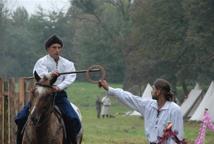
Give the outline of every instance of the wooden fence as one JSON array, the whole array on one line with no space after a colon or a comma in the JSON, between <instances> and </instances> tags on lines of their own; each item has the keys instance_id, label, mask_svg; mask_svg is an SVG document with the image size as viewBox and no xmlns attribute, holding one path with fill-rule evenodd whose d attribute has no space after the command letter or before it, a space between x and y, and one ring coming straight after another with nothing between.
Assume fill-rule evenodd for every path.
<instances>
[{"instance_id":1,"label":"wooden fence","mask_svg":"<svg viewBox=\"0 0 214 144\"><path fill-rule=\"evenodd\" d=\"M15 117L18 112L24 105L29 99L30 91L34 84L34 82L33 78L29 78L21 77L23 78L15 79L16 78L2 79L0 77L0 143L3 144L15 144L16 134L16 125L14 121Z\"/></svg>"}]
</instances>

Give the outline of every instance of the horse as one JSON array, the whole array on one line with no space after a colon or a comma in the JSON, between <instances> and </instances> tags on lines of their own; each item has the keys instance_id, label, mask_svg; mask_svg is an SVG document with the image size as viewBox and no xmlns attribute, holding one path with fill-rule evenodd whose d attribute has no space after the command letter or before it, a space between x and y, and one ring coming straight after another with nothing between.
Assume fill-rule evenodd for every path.
<instances>
[{"instance_id":1,"label":"horse","mask_svg":"<svg viewBox=\"0 0 214 144\"><path fill-rule=\"evenodd\" d=\"M27 121L23 130L23 137L22 144L65 144L66 138L66 134L65 125L60 110L54 105L55 97L52 85L56 80L56 76L50 75L52 74L47 74L37 82L32 90L30 98L30 105L31 103L30 112ZM71 143L74 144L81 144L83 133L82 128L76 138L76 143ZM80 112L79 112L77 107L74 108L78 115L79 116L81 116Z\"/></svg>"}]
</instances>

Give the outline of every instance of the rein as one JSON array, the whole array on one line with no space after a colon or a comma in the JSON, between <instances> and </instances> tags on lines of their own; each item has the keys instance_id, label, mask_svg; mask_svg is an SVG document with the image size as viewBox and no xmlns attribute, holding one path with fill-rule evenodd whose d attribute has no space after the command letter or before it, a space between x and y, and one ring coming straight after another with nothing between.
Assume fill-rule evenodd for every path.
<instances>
[{"instance_id":1,"label":"rein","mask_svg":"<svg viewBox=\"0 0 214 144\"><path fill-rule=\"evenodd\" d=\"M40 84L42 83L37 82L36 85L39 86L49 88L53 89L54 88L50 85Z\"/></svg>"}]
</instances>

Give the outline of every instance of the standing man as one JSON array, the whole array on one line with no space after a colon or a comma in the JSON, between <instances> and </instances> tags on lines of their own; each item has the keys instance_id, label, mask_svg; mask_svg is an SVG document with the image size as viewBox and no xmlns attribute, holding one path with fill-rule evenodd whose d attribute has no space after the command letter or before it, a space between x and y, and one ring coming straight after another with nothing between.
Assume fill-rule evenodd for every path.
<instances>
[{"instance_id":1,"label":"standing man","mask_svg":"<svg viewBox=\"0 0 214 144\"><path fill-rule=\"evenodd\" d=\"M63 42L58 36L54 35L50 37L49 37L45 43L45 47L48 54L44 56L39 59L36 63L33 70L33 73L36 79L38 80L48 73L52 73L58 77L56 81L53 85L53 87L55 91L56 98L55 99L55 104L58 106L62 113L63 119L64 119L67 133L67 142L68 144L73 143L71 144L76 144L76 137L78 134L81 128L81 124L79 118L77 114L71 105L67 97L66 91L64 90L74 82L76 78L76 74L61 75L59 76L59 72L66 72L75 71L74 63L60 56L63 48ZM18 114L15 121L18 127L17 136L17 144L21 144L22 140L22 136L21 132L29 114L29 112L30 104L28 103Z\"/></svg>"},{"instance_id":2,"label":"standing man","mask_svg":"<svg viewBox=\"0 0 214 144\"><path fill-rule=\"evenodd\" d=\"M109 97L109 95L108 97L107 95L103 97L101 103L102 101L102 108L101 112L102 118L106 118L105 117L107 118L110 117L110 113L109 110L111 105L111 101Z\"/></svg>"},{"instance_id":3,"label":"standing man","mask_svg":"<svg viewBox=\"0 0 214 144\"><path fill-rule=\"evenodd\" d=\"M169 82L163 79L157 79L154 83L152 93L153 99L142 99L141 97L133 95L132 93L125 91L121 89L117 89L113 88L108 85L107 81L103 80L99 80L99 87L103 87L107 92L108 90L108 95L112 95L114 96L121 102L134 110L138 111L142 115L144 116L145 134L149 144L157 144L159 141L159 137L163 137L163 132L165 128L169 122L172 122L173 124L172 130L177 132L177 136L181 142L183 139L183 118L182 113L180 108L176 103L172 102L173 95L172 95L170 86ZM169 137L166 144L174 144L174 141L170 138Z\"/></svg>"},{"instance_id":4,"label":"standing man","mask_svg":"<svg viewBox=\"0 0 214 144\"><path fill-rule=\"evenodd\" d=\"M97 96L96 103L96 108L97 114L97 118L100 118L101 109L102 103L99 96Z\"/></svg>"}]
</instances>

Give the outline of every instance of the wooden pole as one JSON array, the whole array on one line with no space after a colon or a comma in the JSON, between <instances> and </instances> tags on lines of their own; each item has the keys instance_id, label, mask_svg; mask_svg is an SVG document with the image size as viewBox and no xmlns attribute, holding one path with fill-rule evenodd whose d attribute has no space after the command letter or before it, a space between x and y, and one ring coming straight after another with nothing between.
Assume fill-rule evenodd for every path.
<instances>
[{"instance_id":1,"label":"wooden pole","mask_svg":"<svg viewBox=\"0 0 214 144\"><path fill-rule=\"evenodd\" d=\"M3 86L2 81L3 81L0 77L0 123L1 121L0 128L0 143L3 143L3 93L2 88Z\"/></svg>"},{"instance_id":2,"label":"wooden pole","mask_svg":"<svg viewBox=\"0 0 214 144\"><path fill-rule=\"evenodd\" d=\"M5 136L4 138L5 134L5 98L3 92L4 94L4 81L2 81L2 144L6 143L4 142Z\"/></svg>"},{"instance_id":3,"label":"wooden pole","mask_svg":"<svg viewBox=\"0 0 214 144\"><path fill-rule=\"evenodd\" d=\"M15 139L16 125L14 121L14 119L16 115L16 110L15 106L16 108L15 89L15 85L16 83L14 78L10 78L12 79L9 79L9 101L10 113L9 118L10 116L9 124L9 128L10 126L9 131L10 129L9 134L9 143L11 144L15 144Z\"/></svg>"},{"instance_id":4,"label":"wooden pole","mask_svg":"<svg viewBox=\"0 0 214 144\"><path fill-rule=\"evenodd\" d=\"M10 82L11 81L7 80L7 96L6 94L7 98L7 116L6 114L7 118L7 133L8 131L7 136L7 143L10 144L10 136L11 132L10 119L11 121L10 117L11 113L11 109L10 104L11 106L10 99L11 101L10 92Z\"/></svg>"},{"instance_id":5,"label":"wooden pole","mask_svg":"<svg viewBox=\"0 0 214 144\"><path fill-rule=\"evenodd\" d=\"M25 83L24 78L19 78L19 110L24 106L25 98Z\"/></svg>"},{"instance_id":6,"label":"wooden pole","mask_svg":"<svg viewBox=\"0 0 214 144\"><path fill-rule=\"evenodd\" d=\"M3 139L3 144L8 144L9 140L9 108L8 103L9 105L8 96L8 87L9 89L8 85L8 81L6 81L8 80L4 81L3 86L4 87L3 90L3 106L4 104L3 109L3 132L4 130Z\"/></svg>"},{"instance_id":7,"label":"wooden pole","mask_svg":"<svg viewBox=\"0 0 214 144\"><path fill-rule=\"evenodd\" d=\"M11 109L10 104L11 106L10 99L11 99L10 96L10 83L8 79L7 82L7 96L6 94L7 100L7 116L6 114L7 119L6 124L7 122L7 133L8 131L6 138L7 136L7 142L6 140L7 144L10 144L10 136L11 130L10 121Z\"/></svg>"}]
</instances>

